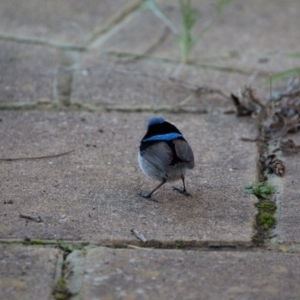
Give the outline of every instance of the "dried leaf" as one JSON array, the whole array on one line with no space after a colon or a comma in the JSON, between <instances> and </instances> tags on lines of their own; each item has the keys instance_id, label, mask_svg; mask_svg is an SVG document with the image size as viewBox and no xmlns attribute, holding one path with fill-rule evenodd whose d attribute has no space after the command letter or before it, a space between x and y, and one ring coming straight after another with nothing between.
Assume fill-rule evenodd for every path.
<instances>
[{"instance_id":1,"label":"dried leaf","mask_svg":"<svg viewBox=\"0 0 300 300\"><path fill-rule=\"evenodd\" d=\"M276 154L265 154L261 155L259 160L262 166L262 172L264 172L266 171L270 173L273 173L281 177L284 175L285 171L285 169L283 161L277 158Z\"/></svg>"},{"instance_id":2,"label":"dried leaf","mask_svg":"<svg viewBox=\"0 0 300 300\"><path fill-rule=\"evenodd\" d=\"M294 141L290 139L286 140L281 140L280 143L280 148L284 155L285 154L293 154L299 152L300 148L300 145L296 145Z\"/></svg>"},{"instance_id":3,"label":"dried leaf","mask_svg":"<svg viewBox=\"0 0 300 300\"><path fill-rule=\"evenodd\" d=\"M249 109L245 106L242 104L241 103L238 97L233 94L231 94L231 99L232 99L235 106L237 110L237 114L238 118L240 116L248 116L252 114L253 112L253 111Z\"/></svg>"}]
</instances>

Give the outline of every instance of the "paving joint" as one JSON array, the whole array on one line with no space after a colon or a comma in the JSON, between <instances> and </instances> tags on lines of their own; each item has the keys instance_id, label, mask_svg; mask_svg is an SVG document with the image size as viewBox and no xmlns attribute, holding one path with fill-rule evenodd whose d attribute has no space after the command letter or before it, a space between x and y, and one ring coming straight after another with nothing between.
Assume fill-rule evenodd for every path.
<instances>
[{"instance_id":1,"label":"paving joint","mask_svg":"<svg viewBox=\"0 0 300 300\"><path fill-rule=\"evenodd\" d=\"M205 241L207 242L199 241L183 241L179 240L171 241L165 241L165 242L154 240L149 240L145 243L136 240L128 241L117 240L96 242L97 241L84 241L54 240L21 239L0 239L0 244L20 244L30 246L55 246L64 248L65 245L72 245L72 247L77 249L81 249L88 246L98 247L121 248L136 248L155 249L196 249L200 248L213 249L225 248L232 249L246 249L254 247L251 243L237 242L231 242Z\"/></svg>"},{"instance_id":2,"label":"paving joint","mask_svg":"<svg viewBox=\"0 0 300 300\"><path fill-rule=\"evenodd\" d=\"M281 197L283 185L283 181L282 177L280 177L274 174L269 174L268 177L268 181L270 185L274 187L276 191L272 196L272 200L275 204L276 206L276 210L274 214L275 221L275 225L270 234L270 241L269 239L270 246L274 247L278 247L278 235L277 231L278 225L278 220L280 219L281 205ZM276 152L277 159L282 157L282 152L280 151L281 152Z\"/></svg>"},{"instance_id":3,"label":"paving joint","mask_svg":"<svg viewBox=\"0 0 300 300\"><path fill-rule=\"evenodd\" d=\"M77 101L69 104L64 105L58 102L59 101L53 102L50 101L46 103L45 102L17 103L10 103L8 102L0 103L0 110L30 110L53 111L77 111L100 112L137 112L141 113L143 112L166 113L183 113L200 114L204 114L208 113L208 109L194 107L190 106L180 106L182 107L167 105L149 105L145 104L135 105L95 105L78 102ZM233 109L228 109L223 111L223 113L228 114L234 113ZM65 99L70 100L70 97Z\"/></svg>"},{"instance_id":4,"label":"paving joint","mask_svg":"<svg viewBox=\"0 0 300 300\"><path fill-rule=\"evenodd\" d=\"M83 52L88 50L88 47L79 45L64 43L37 38L33 38L25 37L2 33L0 33L0 40L8 42L13 42L17 43L26 44L37 46L43 46L58 49L69 51L74 51Z\"/></svg>"},{"instance_id":5,"label":"paving joint","mask_svg":"<svg viewBox=\"0 0 300 300\"><path fill-rule=\"evenodd\" d=\"M71 244L60 243L57 247L62 250L63 256L63 260L61 264L60 263L61 268L59 274L60 275L56 282L53 292L54 299L61 300L66 299L70 299L74 300L79 299L79 294L83 283L85 260L86 250L80 246Z\"/></svg>"},{"instance_id":6,"label":"paving joint","mask_svg":"<svg viewBox=\"0 0 300 300\"><path fill-rule=\"evenodd\" d=\"M80 66L80 62L81 56L79 52L71 51L65 51L60 50L58 53L58 66L55 74L53 88L54 89L53 93L55 101L65 106L70 106L75 83L76 81L76 76Z\"/></svg>"},{"instance_id":7,"label":"paving joint","mask_svg":"<svg viewBox=\"0 0 300 300\"><path fill-rule=\"evenodd\" d=\"M85 40L85 44L89 44L89 47L93 47L98 46L98 45L105 37L107 35L118 25L123 22L134 12L140 7L143 2L142 0L132 0L123 7L117 12L110 17L103 25L97 27L89 34Z\"/></svg>"},{"instance_id":8,"label":"paving joint","mask_svg":"<svg viewBox=\"0 0 300 300\"><path fill-rule=\"evenodd\" d=\"M265 244L259 244L233 243L206 242L199 243L183 241L178 241L170 242L165 244L161 242L148 240L148 242L144 243L137 241L119 241L115 243L109 242L82 241L56 240L14 239L0 239L0 245L17 245L43 247L47 248L50 247L59 248L67 254L72 252L74 250L84 251L86 249L99 247L115 249L142 250L179 250L187 251L185 250L196 251L242 251L255 252L259 251L264 252L272 252L276 253L281 252L300 253L300 244L294 244L288 245L282 244L268 248Z\"/></svg>"},{"instance_id":9,"label":"paving joint","mask_svg":"<svg viewBox=\"0 0 300 300\"><path fill-rule=\"evenodd\" d=\"M263 205L267 201L275 207L275 211L263 210L258 209L256 217L256 225L257 231L253 238L254 245L270 248L278 248L277 234L276 230L278 223L280 211L281 196L282 186L282 178L276 174L269 172L265 167L263 161L263 157L270 154L270 153L274 154L276 151L276 159L282 158L282 152L278 150L279 149L279 140L274 140L270 142L266 144L259 141L258 144L258 151L260 154L260 158L258 163L259 183L263 183L270 186L270 187L274 188L274 191L270 197L257 197L258 199L257 207L259 207L259 204ZM274 221L274 225L271 225L268 229L264 227L264 224L260 224L260 218L265 212L272 217Z\"/></svg>"}]
</instances>

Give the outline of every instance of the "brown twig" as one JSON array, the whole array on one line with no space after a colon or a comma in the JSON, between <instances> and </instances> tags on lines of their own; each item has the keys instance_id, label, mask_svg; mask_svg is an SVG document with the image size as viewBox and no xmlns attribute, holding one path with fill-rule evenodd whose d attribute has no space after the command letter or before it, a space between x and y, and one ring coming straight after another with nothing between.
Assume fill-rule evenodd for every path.
<instances>
[{"instance_id":1,"label":"brown twig","mask_svg":"<svg viewBox=\"0 0 300 300\"><path fill-rule=\"evenodd\" d=\"M27 160L44 159L48 158L52 158L61 156L66 155L70 153L75 151L74 149L66 152L65 152L57 154L44 156L36 157L28 157L12 158L0 158L0 161L10 161Z\"/></svg>"},{"instance_id":2,"label":"brown twig","mask_svg":"<svg viewBox=\"0 0 300 300\"><path fill-rule=\"evenodd\" d=\"M153 248L149 248L134 246L136 245L127 244L127 247L130 248L144 250L149 251L153 250Z\"/></svg>"},{"instance_id":3,"label":"brown twig","mask_svg":"<svg viewBox=\"0 0 300 300\"><path fill-rule=\"evenodd\" d=\"M28 215L20 214L20 218L24 218L29 220L34 221L39 223L42 222L42 218L40 216L34 215Z\"/></svg>"},{"instance_id":4,"label":"brown twig","mask_svg":"<svg viewBox=\"0 0 300 300\"><path fill-rule=\"evenodd\" d=\"M258 137L257 137L253 139L249 138L241 137L240 140L246 142L257 142L258 141L263 142L263 139L262 139Z\"/></svg>"}]
</instances>

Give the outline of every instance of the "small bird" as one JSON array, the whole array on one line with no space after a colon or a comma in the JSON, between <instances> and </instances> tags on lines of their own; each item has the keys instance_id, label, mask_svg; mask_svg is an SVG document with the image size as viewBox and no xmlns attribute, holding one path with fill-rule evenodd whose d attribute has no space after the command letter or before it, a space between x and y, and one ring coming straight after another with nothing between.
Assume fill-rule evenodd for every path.
<instances>
[{"instance_id":1,"label":"small bird","mask_svg":"<svg viewBox=\"0 0 300 300\"><path fill-rule=\"evenodd\" d=\"M187 196L192 196L186 191L185 182L185 177L186 169L194 169L194 157L193 152L190 146L184 138L180 131L172 124L166 121L161 117L153 117L148 121L146 134L141 141L138 156L139 165L143 173L149 177L160 182L153 190L146 194L141 192L139 195L145 198L153 199L151 197L154 192L167 182L182 179L183 185L183 189L173 187L173 189Z\"/></svg>"}]
</instances>

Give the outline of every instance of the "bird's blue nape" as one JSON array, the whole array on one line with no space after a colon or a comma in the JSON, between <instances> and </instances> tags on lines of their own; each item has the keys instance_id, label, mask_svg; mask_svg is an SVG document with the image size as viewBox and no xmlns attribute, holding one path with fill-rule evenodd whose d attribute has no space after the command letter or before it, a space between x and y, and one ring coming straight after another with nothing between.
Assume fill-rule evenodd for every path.
<instances>
[{"instance_id":1,"label":"bird's blue nape","mask_svg":"<svg viewBox=\"0 0 300 300\"><path fill-rule=\"evenodd\" d=\"M183 134L175 133L166 133L168 134L163 134L155 135L151 137L144 139L143 142L160 141L170 141L183 136L181 135Z\"/></svg>"},{"instance_id":2,"label":"bird's blue nape","mask_svg":"<svg viewBox=\"0 0 300 300\"><path fill-rule=\"evenodd\" d=\"M154 117L150 119L147 124L148 127L155 124L160 124L165 122L165 120L161 117Z\"/></svg>"}]
</instances>

